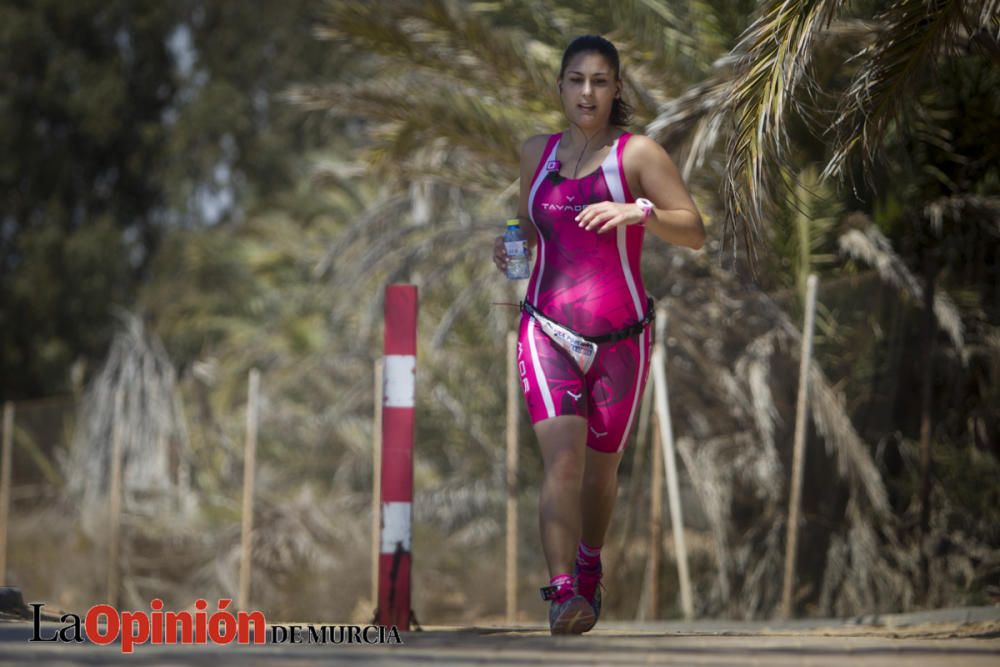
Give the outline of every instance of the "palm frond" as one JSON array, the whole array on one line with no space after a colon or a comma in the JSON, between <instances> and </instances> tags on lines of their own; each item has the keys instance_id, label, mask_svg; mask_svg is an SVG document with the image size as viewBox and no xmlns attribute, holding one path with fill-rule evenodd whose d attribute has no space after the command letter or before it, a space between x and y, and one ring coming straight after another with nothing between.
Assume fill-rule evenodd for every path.
<instances>
[{"instance_id":1,"label":"palm frond","mask_svg":"<svg viewBox=\"0 0 1000 667\"><path fill-rule=\"evenodd\" d=\"M972 222L986 226L987 230L995 233L1000 232L1000 197L969 194L959 194L941 198L927 204L924 208L923 214L931 224L936 233L941 233L943 221L948 217L954 224L959 224Z\"/></svg>"},{"instance_id":2,"label":"palm frond","mask_svg":"<svg viewBox=\"0 0 1000 667\"><path fill-rule=\"evenodd\" d=\"M462 80L487 84L502 81L506 90L550 85L554 78L551 47L520 32L494 25L484 18L488 8L482 5L434 0L418 3L359 2L355 0L327 0L321 15L322 24L314 31L319 38L334 41L342 45L388 58L390 62L405 63L408 69L421 69L437 73L448 73Z\"/></svg>"},{"instance_id":3,"label":"palm frond","mask_svg":"<svg viewBox=\"0 0 1000 667\"><path fill-rule=\"evenodd\" d=\"M491 20L491 7L486 3L461 3L436 0L421 3L359 2L351 0L328 0L322 18L323 24L316 32L322 37L381 58L379 78L397 70L405 77L413 73L441 75L487 90L499 90L522 101L534 98L540 90L549 90L555 80L558 54L555 48L523 30L502 26Z\"/></svg>"},{"instance_id":4,"label":"palm frond","mask_svg":"<svg viewBox=\"0 0 1000 667\"><path fill-rule=\"evenodd\" d=\"M739 226L752 267L756 257L755 239L760 239L760 225L771 200L769 171L775 163L780 164L786 160L788 151L785 123L789 105L794 103L793 94L806 75L818 37L845 3L841 0L773 0L766 5L761 15L746 31L734 51L743 54L738 64L729 105L736 122L727 149L727 173L723 184L727 227L734 232Z\"/></svg>"},{"instance_id":5,"label":"palm frond","mask_svg":"<svg viewBox=\"0 0 1000 667\"><path fill-rule=\"evenodd\" d=\"M836 118L830 128L835 143L832 156L823 171L823 175L844 176L848 159L857 151L861 152L869 171L890 122L895 118L903 103L925 80L926 73L934 71L934 63L940 54L951 49L962 28L966 3L961 0L898 0L876 18L878 25L878 37L856 55L859 68L841 101Z\"/></svg>"},{"instance_id":6,"label":"palm frond","mask_svg":"<svg viewBox=\"0 0 1000 667\"><path fill-rule=\"evenodd\" d=\"M732 81L727 76L717 75L688 89L679 97L660 106L656 118L645 127L646 134L659 142L674 156L685 179L689 179L694 169L702 165L707 154L714 148L721 138L724 115L719 110L725 108L731 95Z\"/></svg>"},{"instance_id":7,"label":"palm frond","mask_svg":"<svg viewBox=\"0 0 1000 667\"><path fill-rule=\"evenodd\" d=\"M683 2L667 2L663 0L624 0L611 4L611 17L615 30L615 42L621 45L619 49L624 58L631 54L638 54L641 60L634 64L645 66L655 71L661 88L670 89L707 74L705 66L726 50L725 37L719 25L718 9L713 3L700 0L687 0Z\"/></svg>"},{"instance_id":8,"label":"palm frond","mask_svg":"<svg viewBox=\"0 0 1000 667\"><path fill-rule=\"evenodd\" d=\"M752 434L738 432L708 439L680 436L677 440L677 450L683 462L710 526L715 550L716 570L715 595L722 600L730 600L735 579L739 576L734 566L734 545L731 536L731 519L734 490L732 466L718 465L722 461L731 460L731 449L743 450L753 447L756 441Z\"/></svg>"},{"instance_id":9,"label":"palm frond","mask_svg":"<svg viewBox=\"0 0 1000 667\"><path fill-rule=\"evenodd\" d=\"M487 8L477 3L457 3L444 0L430 0L422 3L424 17L437 33L451 36L447 43L455 50L449 56L465 66L466 80L474 81L504 90L519 89L526 93L551 88L557 73L554 65L558 58L558 51L551 45L533 38L521 31L497 25L488 18Z\"/></svg>"},{"instance_id":10,"label":"palm frond","mask_svg":"<svg viewBox=\"0 0 1000 667\"><path fill-rule=\"evenodd\" d=\"M822 435L828 454L836 454L838 470L841 476L852 480L863 493L873 511L882 519L886 519L892 514L885 485L868 449L852 425L842 395L833 390L822 371L815 363L809 369L808 380L811 397L809 407L818 432Z\"/></svg>"},{"instance_id":11,"label":"palm frond","mask_svg":"<svg viewBox=\"0 0 1000 667\"><path fill-rule=\"evenodd\" d=\"M175 506L184 511L189 510L186 466L190 466L189 443L185 416L176 394L176 372L158 337L146 329L140 317L128 312L120 312L121 324L102 369L88 388L81 406L72 450L63 466L69 490L83 508L84 528L89 531L96 529L93 517L103 516L101 509L111 486L112 443L119 439L122 449L122 489L124 510L167 510Z\"/></svg>"},{"instance_id":12,"label":"palm frond","mask_svg":"<svg viewBox=\"0 0 1000 667\"><path fill-rule=\"evenodd\" d=\"M780 474L781 469L775 439L776 427L782 424L780 415L775 405L769 382L771 375L770 359L779 338L779 330L772 329L750 342L734 366L737 375L745 379L752 402L752 408L749 412L757 428L761 451L755 463L761 470L757 476L760 480L768 482L763 486L771 499L778 499L781 493Z\"/></svg>"},{"instance_id":13,"label":"palm frond","mask_svg":"<svg viewBox=\"0 0 1000 667\"><path fill-rule=\"evenodd\" d=\"M435 146L446 147L450 154L445 165L439 166L443 173L464 169L464 178L480 184L496 183L498 166L510 169L509 177L516 168L521 139L537 131L539 118L554 127L558 121L556 111L530 116L516 104L498 104L488 91L472 89L468 84L440 76L428 76L411 73L404 77L380 77L378 81L366 84L338 84L322 87L298 87L289 92L289 99L307 109L319 109L352 115L361 114L380 124L375 145L362 156L375 171L398 173L399 165L407 165L412 172L419 157L418 147L429 150Z\"/></svg>"},{"instance_id":14,"label":"palm frond","mask_svg":"<svg viewBox=\"0 0 1000 667\"><path fill-rule=\"evenodd\" d=\"M970 42L992 58L995 64L1000 62L1000 0L984 0L978 14L973 16L969 28L969 36ZM974 12L974 6L970 9Z\"/></svg>"},{"instance_id":15,"label":"palm frond","mask_svg":"<svg viewBox=\"0 0 1000 667\"><path fill-rule=\"evenodd\" d=\"M894 251L889 241L875 226L870 224L862 230L854 229L848 231L839 238L839 247L843 253L876 269L884 281L895 286L909 296L917 303L923 303L923 288L904 262ZM935 292L933 311L939 325L946 332L965 363L968 361L969 353L964 341L964 325L957 308L948 294L940 286Z\"/></svg>"},{"instance_id":16,"label":"palm frond","mask_svg":"<svg viewBox=\"0 0 1000 667\"><path fill-rule=\"evenodd\" d=\"M979 24L985 27L991 27L995 29L1000 28L1000 0L983 0L978 17ZM996 34L1000 37L1000 31Z\"/></svg>"}]
</instances>

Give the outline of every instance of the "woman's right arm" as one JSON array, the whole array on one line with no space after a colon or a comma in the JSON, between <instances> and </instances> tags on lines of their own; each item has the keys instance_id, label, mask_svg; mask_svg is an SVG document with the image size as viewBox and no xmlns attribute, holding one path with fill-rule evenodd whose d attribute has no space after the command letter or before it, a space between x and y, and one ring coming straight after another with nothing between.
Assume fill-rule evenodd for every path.
<instances>
[{"instance_id":1,"label":"woman's right arm","mask_svg":"<svg viewBox=\"0 0 1000 667\"><path fill-rule=\"evenodd\" d=\"M532 249L537 246L537 232L529 214L528 201L534 173L545 147L548 136L543 134L530 137L522 144L520 159L520 191L517 218L528 245ZM506 253L502 235L495 238L494 253L494 262L499 270L504 271L507 263Z\"/></svg>"},{"instance_id":2,"label":"woman's right arm","mask_svg":"<svg viewBox=\"0 0 1000 667\"><path fill-rule=\"evenodd\" d=\"M537 244L537 231L529 215L528 202L534 174L547 142L548 135L541 134L533 136L526 140L522 146L520 161L520 192L517 216L530 248L535 248Z\"/></svg>"}]
</instances>

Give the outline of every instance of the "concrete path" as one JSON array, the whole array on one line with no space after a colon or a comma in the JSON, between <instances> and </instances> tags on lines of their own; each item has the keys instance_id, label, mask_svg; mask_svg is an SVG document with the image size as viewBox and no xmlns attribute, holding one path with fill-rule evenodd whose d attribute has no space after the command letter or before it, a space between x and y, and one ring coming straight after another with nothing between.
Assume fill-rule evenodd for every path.
<instances>
[{"instance_id":1,"label":"concrete path","mask_svg":"<svg viewBox=\"0 0 1000 667\"><path fill-rule=\"evenodd\" d=\"M717 665L721 666L754 665L773 667L800 665L923 667L1000 667L1000 606L854 619L828 619L749 623L717 621L646 623L606 623L584 636L551 637L544 627L429 627L420 632L400 633L401 644L371 645L354 643L175 646L138 645L132 654L122 654L117 645L105 646L28 641L34 631L30 622L0 622L0 666L45 665L59 666L112 665L235 667L245 665L270 665L276 667L300 667L350 664L364 666L443 665L454 667L469 665ZM41 636L53 636L60 624L42 623Z\"/></svg>"}]
</instances>

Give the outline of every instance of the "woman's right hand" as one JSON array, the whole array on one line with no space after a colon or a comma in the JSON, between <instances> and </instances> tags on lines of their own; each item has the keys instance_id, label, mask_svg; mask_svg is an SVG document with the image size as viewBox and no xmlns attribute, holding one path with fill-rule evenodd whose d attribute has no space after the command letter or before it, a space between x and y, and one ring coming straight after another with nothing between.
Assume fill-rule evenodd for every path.
<instances>
[{"instance_id":1,"label":"woman's right hand","mask_svg":"<svg viewBox=\"0 0 1000 667\"><path fill-rule=\"evenodd\" d=\"M503 236L501 235L496 237L494 245L493 261L499 271L506 272L508 262L508 258Z\"/></svg>"}]
</instances>

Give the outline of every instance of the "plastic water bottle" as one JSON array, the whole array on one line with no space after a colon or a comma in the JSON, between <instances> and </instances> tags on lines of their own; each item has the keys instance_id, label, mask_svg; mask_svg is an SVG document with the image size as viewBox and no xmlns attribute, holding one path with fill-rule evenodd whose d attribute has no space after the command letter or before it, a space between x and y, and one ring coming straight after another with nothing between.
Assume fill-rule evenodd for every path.
<instances>
[{"instance_id":1,"label":"plastic water bottle","mask_svg":"<svg viewBox=\"0 0 1000 667\"><path fill-rule=\"evenodd\" d=\"M517 219L507 220L507 227L504 236L504 241L508 262L506 269L506 275L509 280L527 279L530 275L529 262L529 254L527 242Z\"/></svg>"}]
</instances>

